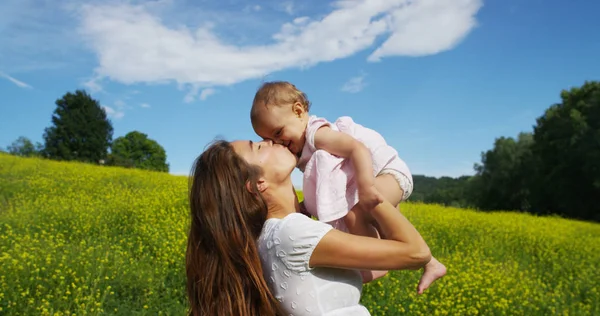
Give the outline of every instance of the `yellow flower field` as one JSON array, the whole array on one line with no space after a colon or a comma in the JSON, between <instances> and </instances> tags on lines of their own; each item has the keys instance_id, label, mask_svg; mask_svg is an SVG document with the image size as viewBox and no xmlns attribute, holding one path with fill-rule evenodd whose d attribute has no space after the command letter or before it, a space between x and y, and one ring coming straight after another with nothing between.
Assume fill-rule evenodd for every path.
<instances>
[{"instance_id":1,"label":"yellow flower field","mask_svg":"<svg viewBox=\"0 0 600 316\"><path fill-rule=\"evenodd\" d=\"M131 315L182 315L186 312L184 258L188 220L187 199L187 178L160 173L15 157L0 153L0 315L87 315L108 314ZM485 213L421 204L406 204L401 209L423 235L436 257L448 267L448 275L433 285L425 295L416 296L416 287L421 271L393 272L365 287L362 302L376 315L600 315L600 225L556 218L544 218L512 213Z\"/></svg>"}]
</instances>

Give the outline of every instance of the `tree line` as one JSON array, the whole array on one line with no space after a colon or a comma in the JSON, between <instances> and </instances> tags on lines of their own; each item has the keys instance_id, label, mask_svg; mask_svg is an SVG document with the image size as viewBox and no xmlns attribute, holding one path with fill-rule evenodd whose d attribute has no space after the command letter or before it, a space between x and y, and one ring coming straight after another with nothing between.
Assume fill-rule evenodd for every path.
<instances>
[{"instance_id":1,"label":"tree line","mask_svg":"<svg viewBox=\"0 0 600 316\"><path fill-rule=\"evenodd\" d=\"M410 200L461 207L469 207L481 210L511 210L543 215L551 214L578 219L600 221L600 82L592 81L561 93L561 102L550 106L537 120L531 133L522 132L516 137L500 137L495 140L493 148L481 154L481 162L474 165L475 175L456 178L443 177L439 179L423 176L414 176L415 188Z\"/></svg>"},{"instance_id":2,"label":"tree line","mask_svg":"<svg viewBox=\"0 0 600 316\"><path fill-rule=\"evenodd\" d=\"M112 141L113 131L112 124L100 103L83 90L76 90L75 93L67 93L55 102L56 108L53 113L51 126L46 128L43 136L44 144L38 142L34 144L30 139L22 136L7 147L6 152L15 155L29 157L39 157L63 161L76 161L89 163L166 172L169 172L169 165L166 161L167 156L163 147L145 134L138 131L133 131Z\"/></svg>"}]
</instances>

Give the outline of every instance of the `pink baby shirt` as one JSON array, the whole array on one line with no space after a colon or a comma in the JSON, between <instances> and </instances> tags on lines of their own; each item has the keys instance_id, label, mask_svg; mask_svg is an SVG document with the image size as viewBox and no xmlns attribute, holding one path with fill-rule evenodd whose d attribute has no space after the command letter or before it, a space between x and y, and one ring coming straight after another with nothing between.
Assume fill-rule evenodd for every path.
<instances>
[{"instance_id":1,"label":"pink baby shirt","mask_svg":"<svg viewBox=\"0 0 600 316\"><path fill-rule=\"evenodd\" d=\"M305 135L306 139L297 167L303 172L303 184L304 204L308 212L322 222L329 222L336 228L345 230L345 226L341 220L358 201L358 188L355 179L355 172L351 161L331 154L323 150L316 150L314 142L314 137L317 130L321 127L326 125L334 130L348 134L364 144L371 151L374 176L378 175L384 169L396 171L401 173L412 179L408 166L400 159L396 150L387 144L383 137L375 131L356 123L349 117L340 117L332 124L325 119L310 115Z\"/></svg>"}]
</instances>

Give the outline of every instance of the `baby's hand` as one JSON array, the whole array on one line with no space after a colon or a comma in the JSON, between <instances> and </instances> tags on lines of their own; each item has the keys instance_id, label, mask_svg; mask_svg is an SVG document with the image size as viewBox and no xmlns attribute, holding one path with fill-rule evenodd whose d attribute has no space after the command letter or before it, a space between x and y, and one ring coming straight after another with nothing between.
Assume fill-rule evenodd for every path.
<instances>
[{"instance_id":1,"label":"baby's hand","mask_svg":"<svg viewBox=\"0 0 600 316\"><path fill-rule=\"evenodd\" d=\"M384 201L383 197L375 187L376 186L372 185L361 190L359 188L359 204L363 210L367 211L371 210Z\"/></svg>"}]
</instances>

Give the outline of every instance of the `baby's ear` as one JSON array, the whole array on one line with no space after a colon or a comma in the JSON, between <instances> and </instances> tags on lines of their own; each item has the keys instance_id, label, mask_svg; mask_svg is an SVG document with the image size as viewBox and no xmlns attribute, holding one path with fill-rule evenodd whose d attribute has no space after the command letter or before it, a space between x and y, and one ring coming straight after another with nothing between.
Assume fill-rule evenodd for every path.
<instances>
[{"instance_id":1,"label":"baby's ear","mask_svg":"<svg viewBox=\"0 0 600 316\"><path fill-rule=\"evenodd\" d=\"M292 107L293 112L297 117L301 117L306 111L304 106L303 104L299 102L295 102Z\"/></svg>"}]
</instances>

